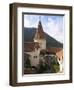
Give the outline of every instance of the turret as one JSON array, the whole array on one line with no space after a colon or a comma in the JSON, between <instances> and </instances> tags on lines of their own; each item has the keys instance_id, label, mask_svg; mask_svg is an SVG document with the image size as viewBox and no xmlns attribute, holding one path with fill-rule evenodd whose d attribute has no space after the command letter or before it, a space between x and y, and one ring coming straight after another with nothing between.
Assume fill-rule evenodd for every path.
<instances>
[{"instance_id":1,"label":"turret","mask_svg":"<svg viewBox=\"0 0 74 90\"><path fill-rule=\"evenodd\" d=\"M41 49L46 49L46 40L44 30L43 32L43 27L42 26L41 21L39 21L38 26L37 30L36 28L36 33L34 38L34 42L38 42L40 46Z\"/></svg>"}]
</instances>

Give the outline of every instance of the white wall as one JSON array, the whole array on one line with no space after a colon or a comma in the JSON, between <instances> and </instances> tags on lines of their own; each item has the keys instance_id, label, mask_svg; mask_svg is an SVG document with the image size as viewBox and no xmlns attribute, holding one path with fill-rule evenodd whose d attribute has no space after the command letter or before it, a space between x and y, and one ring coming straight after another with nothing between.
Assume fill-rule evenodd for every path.
<instances>
[{"instance_id":1,"label":"white wall","mask_svg":"<svg viewBox=\"0 0 74 90\"><path fill-rule=\"evenodd\" d=\"M51 4L55 5L53 4L60 5L72 5L74 10L74 0L0 0L0 90L41 90L39 89L43 90L47 89L45 90L60 90L58 89L62 90L66 90L64 89L69 90L73 90L74 88L74 79L72 84L65 84L53 85L49 85L35 86L17 87L13 87L9 86L8 81L9 83L9 3L15 2L34 3L42 3L47 4ZM73 19L74 22L74 17ZM74 12L73 15L74 16ZM73 25L74 27L74 24ZM73 63L74 65L74 62ZM73 67L74 69L74 66Z\"/></svg>"},{"instance_id":2,"label":"white wall","mask_svg":"<svg viewBox=\"0 0 74 90\"><path fill-rule=\"evenodd\" d=\"M28 52L26 53L32 56L30 57L31 63L32 66L37 66L39 63L39 56L38 58L40 50L34 50L36 51ZM34 58L34 56L37 56L37 58Z\"/></svg>"}]
</instances>

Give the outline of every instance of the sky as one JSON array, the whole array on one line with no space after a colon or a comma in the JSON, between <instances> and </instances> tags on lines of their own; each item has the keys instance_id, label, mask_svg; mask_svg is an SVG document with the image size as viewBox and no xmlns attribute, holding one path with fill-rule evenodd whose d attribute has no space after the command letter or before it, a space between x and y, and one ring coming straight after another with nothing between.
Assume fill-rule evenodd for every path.
<instances>
[{"instance_id":1,"label":"sky","mask_svg":"<svg viewBox=\"0 0 74 90\"><path fill-rule=\"evenodd\" d=\"M54 15L35 15L25 14L24 17L24 27L33 27L37 28L38 26L39 19L41 21L44 32L45 32L49 35L54 38L58 41L62 43L63 43L64 35L64 21L63 17L65 16L56 15L58 16Z\"/></svg>"}]
</instances>

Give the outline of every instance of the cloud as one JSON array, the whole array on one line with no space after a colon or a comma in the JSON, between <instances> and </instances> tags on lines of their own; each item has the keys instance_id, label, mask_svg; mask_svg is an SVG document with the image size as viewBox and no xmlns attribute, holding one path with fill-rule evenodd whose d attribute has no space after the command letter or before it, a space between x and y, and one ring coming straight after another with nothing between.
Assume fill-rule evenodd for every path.
<instances>
[{"instance_id":1,"label":"cloud","mask_svg":"<svg viewBox=\"0 0 74 90\"><path fill-rule=\"evenodd\" d=\"M64 27L63 22L63 16L53 16L49 15L51 16L41 16L41 20L44 32L45 32L49 35L51 36L62 43L63 43L64 35L64 29L63 25ZM25 26L28 27L36 27L37 28L39 20L39 15L24 15L24 28Z\"/></svg>"},{"instance_id":2,"label":"cloud","mask_svg":"<svg viewBox=\"0 0 74 90\"><path fill-rule=\"evenodd\" d=\"M38 21L39 16L33 15L25 15L24 18L24 27L37 27Z\"/></svg>"},{"instance_id":3,"label":"cloud","mask_svg":"<svg viewBox=\"0 0 74 90\"><path fill-rule=\"evenodd\" d=\"M63 31L63 21L61 20L64 20L56 17L56 19L54 19L50 17L49 16L48 21L46 24L44 24L43 28L44 26L44 31L49 34L49 35L53 37L57 40L63 43L63 36L64 38Z\"/></svg>"}]
</instances>

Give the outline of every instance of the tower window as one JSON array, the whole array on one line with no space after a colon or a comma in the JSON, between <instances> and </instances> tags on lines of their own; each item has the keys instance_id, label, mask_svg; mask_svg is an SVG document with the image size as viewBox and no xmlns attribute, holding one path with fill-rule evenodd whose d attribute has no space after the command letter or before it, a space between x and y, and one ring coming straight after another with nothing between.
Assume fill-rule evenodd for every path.
<instances>
[{"instance_id":1,"label":"tower window","mask_svg":"<svg viewBox=\"0 0 74 90\"><path fill-rule=\"evenodd\" d=\"M37 58L37 56L34 56L34 58Z\"/></svg>"}]
</instances>

